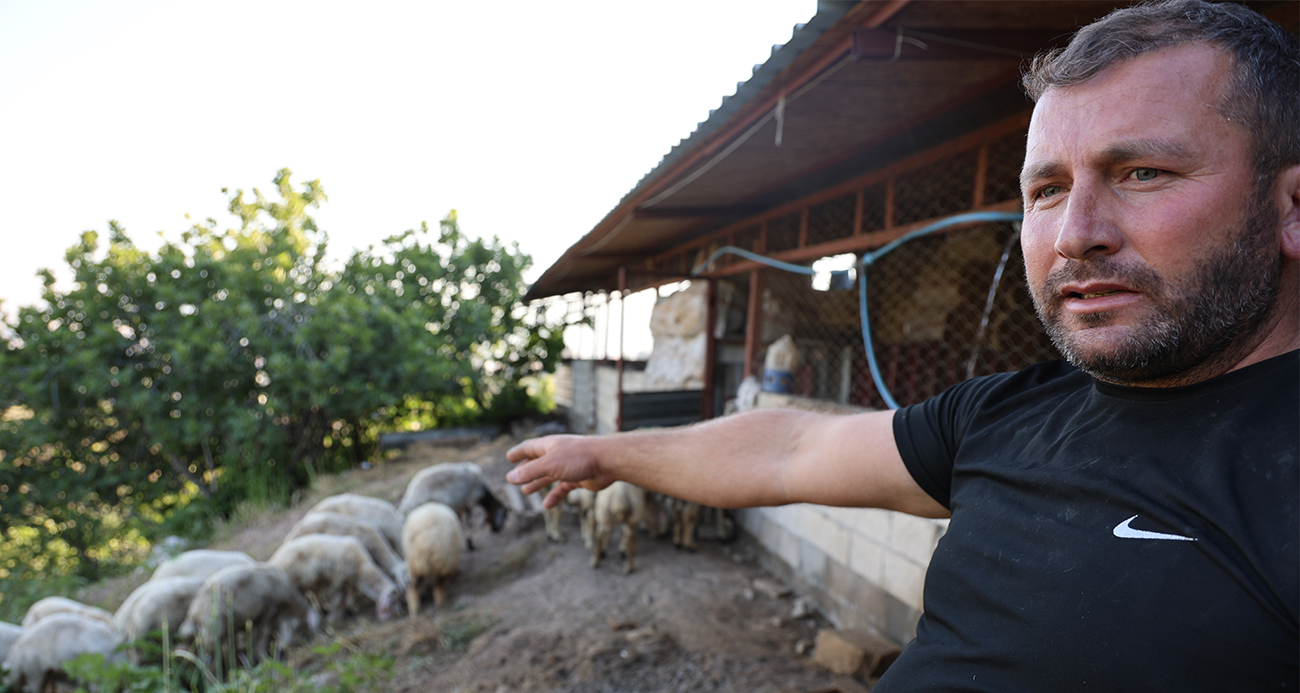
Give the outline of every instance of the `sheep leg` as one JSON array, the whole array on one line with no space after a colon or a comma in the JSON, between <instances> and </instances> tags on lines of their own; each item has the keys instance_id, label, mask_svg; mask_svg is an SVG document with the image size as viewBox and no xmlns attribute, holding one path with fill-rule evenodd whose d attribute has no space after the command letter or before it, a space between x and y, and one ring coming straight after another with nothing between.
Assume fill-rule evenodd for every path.
<instances>
[{"instance_id":1,"label":"sheep leg","mask_svg":"<svg viewBox=\"0 0 1300 693\"><path fill-rule=\"evenodd\" d=\"M446 589L445 580L442 578L436 578L434 586L433 595L435 607L441 608L445 606L446 602Z\"/></svg>"},{"instance_id":2,"label":"sheep leg","mask_svg":"<svg viewBox=\"0 0 1300 693\"><path fill-rule=\"evenodd\" d=\"M544 510L543 517L548 540L554 543L562 543L564 541L560 526L562 517L561 514L561 508L558 504L556 507Z\"/></svg>"},{"instance_id":3,"label":"sheep leg","mask_svg":"<svg viewBox=\"0 0 1300 693\"><path fill-rule=\"evenodd\" d=\"M683 503L682 514L680 544L681 547L689 551L696 551L695 536L700 514L701 508L699 504L691 502Z\"/></svg>"},{"instance_id":4,"label":"sheep leg","mask_svg":"<svg viewBox=\"0 0 1300 693\"><path fill-rule=\"evenodd\" d=\"M624 557L624 573L627 574L634 570L634 559L636 544L636 532L634 526L630 523L623 524L623 534L620 546L620 550Z\"/></svg>"},{"instance_id":5,"label":"sheep leg","mask_svg":"<svg viewBox=\"0 0 1300 693\"><path fill-rule=\"evenodd\" d=\"M595 519L593 511L580 509L580 524L582 537L584 545L589 550L593 548L595 529Z\"/></svg>"},{"instance_id":6,"label":"sheep leg","mask_svg":"<svg viewBox=\"0 0 1300 693\"><path fill-rule=\"evenodd\" d=\"M418 615L420 603L420 592L423 579L412 578L408 584L406 590L406 594L408 613L408 618L412 620L416 619Z\"/></svg>"},{"instance_id":7,"label":"sheep leg","mask_svg":"<svg viewBox=\"0 0 1300 693\"><path fill-rule=\"evenodd\" d=\"M596 534L593 542L592 551L591 568L597 568L604 553L608 545L609 538L612 531L612 526L607 525L597 522L595 530Z\"/></svg>"}]
</instances>

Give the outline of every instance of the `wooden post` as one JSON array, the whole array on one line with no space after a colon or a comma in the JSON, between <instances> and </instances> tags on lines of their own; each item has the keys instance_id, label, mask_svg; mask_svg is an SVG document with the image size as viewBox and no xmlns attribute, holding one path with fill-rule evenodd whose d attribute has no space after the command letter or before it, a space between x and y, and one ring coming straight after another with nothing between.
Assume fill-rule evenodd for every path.
<instances>
[{"instance_id":1,"label":"wooden post","mask_svg":"<svg viewBox=\"0 0 1300 693\"><path fill-rule=\"evenodd\" d=\"M750 271L749 293L746 326L746 333L744 367L744 377L756 376L756 365L757 353L761 343L763 314L762 307L762 297L764 286L762 269L756 268Z\"/></svg>"},{"instance_id":2,"label":"wooden post","mask_svg":"<svg viewBox=\"0 0 1300 693\"><path fill-rule=\"evenodd\" d=\"M706 331L706 347L703 378L703 388L701 404L701 420L708 420L714 417L716 341L715 326L717 319L717 281L711 277L707 279Z\"/></svg>"},{"instance_id":3,"label":"wooden post","mask_svg":"<svg viewBox=\"0 0 1300 693\"><path fill-rule=\"evenodd\" d=\"M627 286L627 273L626 266L620 266L618 274L618 288L620 300L619 331L619 350L616 363L616 401L617 405L616 418L616 432L623 430L623 387L624 353L625 349L624 340L624 329L625 305Z\"/></svg>"}]
</instances>

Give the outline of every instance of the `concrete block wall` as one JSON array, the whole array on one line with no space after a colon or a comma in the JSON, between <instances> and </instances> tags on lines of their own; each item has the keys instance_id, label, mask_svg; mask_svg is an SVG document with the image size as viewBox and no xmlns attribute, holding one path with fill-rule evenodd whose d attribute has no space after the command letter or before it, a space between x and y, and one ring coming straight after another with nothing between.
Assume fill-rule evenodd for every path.
<instances>
[{"instance_id":1,"label":"concrete block wall","mask_svg":"<svg viewBox=\"0 0 1300 693\"><path fill-rule=\"evenodd\" d=\"M885 510L829 507L807 504L736 511L737 521L762 551L765 565L801 592L814 597L837 626L845 628L867 628L904 645L913 638L922 607L924 578L931 554L947 528L947 520L931 520Z\"/></svg>"}]
</instances>

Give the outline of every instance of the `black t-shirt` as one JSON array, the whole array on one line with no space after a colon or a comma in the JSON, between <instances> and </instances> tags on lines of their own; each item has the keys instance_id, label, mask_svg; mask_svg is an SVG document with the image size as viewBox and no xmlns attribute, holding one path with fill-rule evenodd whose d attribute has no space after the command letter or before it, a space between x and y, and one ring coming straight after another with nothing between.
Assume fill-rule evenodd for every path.
<instances>
[{"instance_id":1,"label":"black t-shirt","mask_svg":"<svg viewBox=\"0 0 1300 693\"><path fill-rule=\"evenodd\" d=\"M920 486L952 512L950 527L937 546L928 571L917 637L881 681L876 691L1223 691L1296 690L1300 688L1298 623L1300 506L1300 352L1292 352L1196 385L1160 390L1106 385L1060 361L961 383L932 400L897 411L893 428L903 460Z\"/></svg>"}]
</instances>

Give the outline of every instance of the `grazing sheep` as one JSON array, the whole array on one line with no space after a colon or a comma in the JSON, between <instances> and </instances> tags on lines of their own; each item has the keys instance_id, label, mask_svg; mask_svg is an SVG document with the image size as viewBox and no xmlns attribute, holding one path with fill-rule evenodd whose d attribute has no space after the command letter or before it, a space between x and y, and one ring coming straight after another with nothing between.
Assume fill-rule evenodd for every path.
<instances>
[{"instance_id":1,"label":"grazing sheep","mask_svg":"<svg viewBox=\"0 0 1300 693\"><path fill-rule=\"evenodd\" d=\"M127 642L132 642L150 633L166 627L170 636L174 638L185 619L191 602L206 578L197 576L177 576L148 580L131 593L113 616L113 625Z\"/></svg>"},{"instance_id":2,"label":"grazing sheep","mask_svg":"<svg viewBox=\"0 0 1300 693\"><path fill-rule=\"evenodd\" d=\"M61 596L51 596L39 600L30 606L21 623L22 627L27 628L47 617L59 613L72 613L102 621L112 626L113 614L103 609L83 604Z\"/></svg>"},{"instance_id":3,"label":"grazing sheep","mask_svg":"<svg viewBox=\"0 0 1300 693\"><path fill-rule=\"evenodd\" d=\"M171 577L200 577L205 578L230 565L254 563L254 559L244 552L200 549L182 553L159 566L149 580L158 580Z\"/></svg>"},{"instance_id":4,"label":"grazing sheep","mask_svg":"<svg viewBox=\"0 0 1300 693\"><path fill-rule=\"evenodd\" d=\"M9 650L13 644L22 633L24 629L20 626L4 622L0 622L0 664L3 664L7 659Z\"/></svg>"},{"instance_id":5,"label":"grazing sheep","mask_svg":"<svg viewBox=\"0 0 1300 693\"><path fill-rule=\"evenodd\" d=\"M664 502L670 518L672 542L675 547L696 552L695 535L702 509L700 504L671 497L665 497Z\"/></svg>"},{"instance_id":6,"label":"grazing sheep","mask_svg":"<svg viewBox=\"0 0 1300 693\"><path fill-rule=\"evenodd\" d=\"M320 534L308 534L285 542L267 562L283 569L294 586L301 592L314 595L324 611L327 622L332 624L345 613L355 594L362 594L376 604L376 619L381 622L388 620L399 598L398 588L373 561L361 540L355 537Z\"/></svg>"},{"instance_id":7,"label":"grazing sheep","mask_svg":"<svg viewBox=\"0 0 1300 693\"><path fill-rule=\"evenodd\" d=\"M372 523L390 543L395 551L401 555L401 537L404 518L391 503L382 499L356 494L344 493L325 498L310 509L309 513L324 512L334 512L363 520Z\"/></svg>"},{"instance_id":8,"label":"grazing sheep","mask_svg":"<svg viewBox=\"0 0 1300 693\"><path fill-rule=\"evenodd\" d=\"M474 505L481 505L486 512L487 521L493 532L499 532L506 520L507 508L487 487L482 468L474 462L437 464L417 472L410 481L398 508L399 513L407 515L417 507L429 502L437 502L449 506L460 516L465 532L468 549L473 550L470 522Z\"/></svg>"},{"instance_id":9,"label":"grazing sheep","mask_svg":"<svg viewBox=\"0 0 1300 693\"><path fill-rule=\"evenodd\" d=\"M459 518L454 510L444 504L433 502L417 506L408 516L403 529L402 541L410 576L410 582L407 588L407 602L409 618L414 619L418 614L421 594L432 587L435 607L442 607L446 601L445 582L458 571L463 535Z\"/></svg>"},{"instance_id":10,"label":"grazing sheep","mask_svg":"<svg viewBox=\"0 0 1300 693\"><path fill-rule=\"evenodd\" d=\"M566 496L564 503L577 508L582 539L585 547L591 549L594 536L594 518L595 493L587 489L579 487L572 490ZM552 508L544 510L544 518L548 539L557 543L563 543L563 536L560 530L560 521L563 503Z\"/></svg>"},{"instance_id":11,"label":"grazing sheep","mask_svg":"<svg viewBox=\"0 0 1300 693\"><path fill-rule=\"evenodd\" d=\"M106 663L115 663L123 660L125 655L117 650L122 641L121 636L110 623L71 612L60 612L43 617L35 625L25 627L9 649L6 665L9 670L7 684L11 689L35 693L46 689L47 683L68 678L62 668L65 663L83 654L94 653L103 655Z\"/></svg>"},{"instance_id":12,"label":"grazing sheep","mask_svg":"<svg viewBox=\"0 0 1300 693\"><path fill-rule=\"evenodd\" d=\"M405 562L388 541L373 524L357 518L333 512L309 512L286 535L284 542L288 542L301 536L314 535L352 536L360 540L376 565L392 578L400 590L404 591L409 582L409 576Z\"/></svg>"},{"instance_id":13,"label":"grazing sheep","mask_svg":"<svg viewBox=\"0 0 1300 693\"><path fill-rule=\"evenodd\" d=\"M256 665L266 656L271 639L275 637L277 650L289 644L304 625L314 631L318 624L318 615L280 567L266 563L254 563L230 565L208 577L200 587L178 632L178 637L184 640L193 640L212 666L221 661L234 661L234 654L224 651L233 635L244 635L248 627L244 648L250 665Z\"/></svg>"},{"instance_id":14,"label":"grazing sheep","mask_svg":"<svg viewBox=\"0 0 1300 693\"><path fill-rule=\"evenodd\" d=\"M646 495L644 490L626 482L618 481L596 493L595 508L595 519L596 535L593 543L591 565L593 569L597 567L608 545L609 539L615 525L621 525L623 529L620 551L624 558L624 574L634 571L634 559L636 543L636 525L644 518L646 506Z\"/></svg>"}]
</instances>

